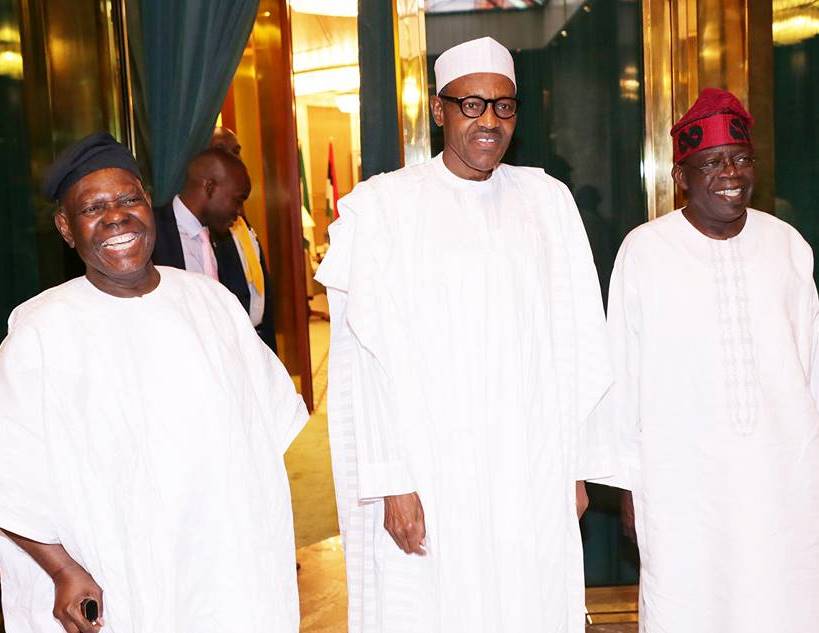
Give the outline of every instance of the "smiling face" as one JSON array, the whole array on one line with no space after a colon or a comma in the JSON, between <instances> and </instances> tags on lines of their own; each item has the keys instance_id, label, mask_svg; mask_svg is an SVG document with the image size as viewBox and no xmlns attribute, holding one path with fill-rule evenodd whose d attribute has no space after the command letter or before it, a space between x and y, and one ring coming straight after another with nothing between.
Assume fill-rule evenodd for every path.
<instances>
[{"instance_id":1,"label":"smiling face","mask_svg":"<svg viewBox=\"0 0 819 633\"><path fill-rule=\"evenodd\" d=\"M61 206L55 215L55 224L66 243L76 250L86 266L86 277L98 288L106 293L121 297L139 296L153 289L158 281L158 274L150 261L155 241L155 225L149 197L138 178L129 171L116 168L95 171L76 182L63 197Z\"/></svg>"},{"instance_id":2,"label":"smiling face","mask_svg":"<svg viewBox=\"0 0 819 633\"><path fill-rule=\"evenodd\" d=\"M433 118L444 130L444 144L443 159L446 166L458 177L473 180L485 180L499 164L511 141L517 118L499 119L490 105L479 118L469 118L462 113L458 104L433 97L431 103ZM506 97L515 97L515 86L508 77L494 73L474 73L459 78L446 85L441 94L452 97L478 96L488 100Z\"/></svg>"},{"instance_id":3,"label":"smiling face","mask_svg":"<svg viewBox=\"0 0 819 633\"><path fill-rule=\"evenodd\" d=\"M754 187L755 177L753 150L747 145L731 144L701 150L673 167L672 174L675 181L687 195L686 215L699 230L707 235L718 238L730 237L736 227L741 230Z\"/></svg>"}]
</instances>

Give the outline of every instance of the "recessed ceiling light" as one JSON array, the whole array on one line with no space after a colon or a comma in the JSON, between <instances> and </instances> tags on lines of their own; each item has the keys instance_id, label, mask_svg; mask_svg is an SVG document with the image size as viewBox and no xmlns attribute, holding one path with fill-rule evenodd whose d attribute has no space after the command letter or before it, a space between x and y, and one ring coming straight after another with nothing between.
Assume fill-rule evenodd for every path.
<instances>
[{"instance_id":1,"label":"recessed ceiling light","mask_svg":"<svg viewBox=\"0 0 819 633\"><path fill-rule=\"evenodd\" d=\"M357 0L290 0L290 6L292 10L297 12L321 15L347 17L356 17L358 12Z\"/></svg>"}]
</instances>

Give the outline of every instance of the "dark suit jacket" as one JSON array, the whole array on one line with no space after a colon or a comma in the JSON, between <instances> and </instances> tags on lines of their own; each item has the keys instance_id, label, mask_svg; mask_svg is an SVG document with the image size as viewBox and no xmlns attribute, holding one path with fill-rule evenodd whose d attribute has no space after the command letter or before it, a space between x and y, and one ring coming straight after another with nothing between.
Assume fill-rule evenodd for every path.
<instances>
[{"instance_id":1,"label":"dark suit jacket","mask_svg":"<svg viewBox=\"0 0 819 633\"><path fill-rule=\"evenodd\" d=\"M250 311L250 291L237 246L232 236L228 234L224 236L217 236L214 241L214 250L217 261L219 280L239 299L246 311ZM262 340L275 352L276 348L274 321L274 313L275 303L273 299L273 292L264 255L260 250L260 256L264 281L264 309L261 322L256 328L257 332Z\"/></svg>"},{"instance_id":2,"label":"dark suit jacket","mask_svg":"<svg viewBox=\"0 0 819 633\"><path fill-rule=\"evenodd\" d=\"M152 258L154 264L174 267L185 270L184 254L172 204L172 201L161 207L153 207L156 227L156 241Z\"/></svg>"},{"instance_id":3,"label":"dark suit jacket","mask_svg":"<svg viewBox=\"0 0 819 633\"><path fill-rule=\"evenodd\" d=\"M228 235L215 238L213 245L217 263L220 282L235 294L247 312L250 308L250 292L238 250L232 236ZM163 206L154 208L156 228L156 241L152 258L154 264L169 266L185 270L184 255L172 204L170 202ZM276 348L274 321L274 313L275 303L264 254L260 253L264 278L265 302L262 320L256 330L262 340L275 352Z\"/></svg>"}]
</instances>

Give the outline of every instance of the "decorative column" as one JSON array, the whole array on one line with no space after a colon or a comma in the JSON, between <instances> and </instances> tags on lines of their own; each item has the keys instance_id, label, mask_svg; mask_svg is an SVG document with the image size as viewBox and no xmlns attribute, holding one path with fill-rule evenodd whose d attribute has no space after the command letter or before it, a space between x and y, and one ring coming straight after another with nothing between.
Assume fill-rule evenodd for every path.
<instances>
[{"instance_id":1,"label":"decorative column","mask_svg":"<svg viewBox=\"0 0 819 633\"><path fill-rule=\"evenodd\" d=\"M396 0L396 21L397 29L396 66L400 124L403 144L402 165L417 164L430 158L430 121L426 47L425 19L422 0Z\"/></svg>"}]
</instances>

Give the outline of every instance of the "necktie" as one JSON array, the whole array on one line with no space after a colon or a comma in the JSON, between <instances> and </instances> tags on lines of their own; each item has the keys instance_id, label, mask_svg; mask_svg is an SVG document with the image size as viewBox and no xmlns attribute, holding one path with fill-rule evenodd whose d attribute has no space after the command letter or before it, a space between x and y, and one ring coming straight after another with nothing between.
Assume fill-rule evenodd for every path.
<instances>
[{"instance_id":1,"label":"necktie","mask_svg":"<svg viewBox=\"0 0 819 633\"><path fill-rule=\"evenodd\" d=\"M210 239L209 230L207 227L203 227L199 234L198 238L201 246L203 269L204 274L205 274L218 281L218 270L215 256Z\"/></svg>"},{"instance_id":2,"label":"necktie","mask_svg":"<svg viewBox=\"0 0 819 633\"><path fill-rule=\"evenodd\" d=\"M264 280L260 258L253 244L251 233L244 219L240 215L231 228L231 230L235 236L242 252L246 263L246 268L245 273L247 282L253 286L259 296L263 296L264 292Z\"/></svg>"}]
</instances>

